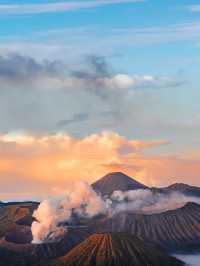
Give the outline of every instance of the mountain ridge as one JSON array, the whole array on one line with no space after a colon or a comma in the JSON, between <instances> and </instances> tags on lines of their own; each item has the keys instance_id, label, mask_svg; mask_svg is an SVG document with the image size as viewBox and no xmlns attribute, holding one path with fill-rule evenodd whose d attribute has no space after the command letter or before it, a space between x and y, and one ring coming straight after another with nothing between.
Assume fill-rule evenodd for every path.
<instances>
[{"instance_id":1,"label":"mountain ridge","mask_svg":"<svg viewBox=\"0 0 200 266\"><path fill-rule=\"evenodd\" d=\"M184 206L175 210L171 210L161 213L147 215L143 214L132 213L124 212L118 213L111 217L103 216L88 223L88 227L91 232L126 232L136 236L148 242L150 242L168 251L183 250L189 249L191 247L198 247L200 244L200 205L193 203L188 203Z\"/></svg>"}]
</instances>

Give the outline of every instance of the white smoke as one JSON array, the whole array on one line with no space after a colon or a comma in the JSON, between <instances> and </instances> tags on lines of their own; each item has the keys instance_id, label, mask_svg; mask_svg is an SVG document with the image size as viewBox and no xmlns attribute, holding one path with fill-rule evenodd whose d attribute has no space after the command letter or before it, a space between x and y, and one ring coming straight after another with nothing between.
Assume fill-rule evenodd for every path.
<instances>
[{"instance_id":1,"label":"white smoke","mask_svg":"<svg viewBox=\"0 0 200 266\"><path fill-rule=\"evenodd\" d=\"M189 197L177 192L168 193L168 194L155 193L148 189L127 191L124 192L120 191L116 191L108 198L102 197L96 193L90 185L85 182L77 182L72 189L67 191L65 198L58 200L43 200L36 211L34 211L33 216L36 220L32 223L32 227L33 243L41 243L52 238L52 235L59 235L62 230L60 224L69 221L73 214L75 214L79 217L86 217L90 218L98 214L106 214L113 215L117 213L126 211L130 212L148 214L158 213L183 207L188 202L200 203L200 199L195 197Z\"/></svg>"},{"instance_id":2,"label":"white smoke","mask_svg":"<svg viewBox=\"0 0 200 266\"><path fill-rule=\"evenodd\" d=\"M80 216L88 217L92 217L100 213L105 212L107 208L106 203L92 188L92 187L85 182L79 182L75 184L72 190L67 191L66 197L60 200L45 200L41 203L36 211L34 211L33 216L36 220L32 224L31 228L33 237L33 243L40 243L44 241L48 237L51 232L55 232L60 229L58 228L59 223L69 221L73 212Z\"/></svg>"},{"instance_id":3,"label":"white smoke","mask_svg":"<svg viewBox=\"0 0 200 266\"><path fill-rule=\"evenodd\" d=\"M159 213L183 207L186 203L190 202L194 202L200 204L200 199L196 197L190 197L178 192L173 192L165 194L155 193L150 190L146 189L139 189L141 190L124 191L126 192L119 191L115 191L111 196L111 200L115 203L112 210L113 214L125 211L147 214Z\"/></svg>"}]
</instances>

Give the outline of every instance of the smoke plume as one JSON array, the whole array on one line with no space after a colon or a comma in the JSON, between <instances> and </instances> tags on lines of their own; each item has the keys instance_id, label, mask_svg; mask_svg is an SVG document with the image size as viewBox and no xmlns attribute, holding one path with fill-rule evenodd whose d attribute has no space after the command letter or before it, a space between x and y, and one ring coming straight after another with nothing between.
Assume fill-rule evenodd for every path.
<instances>
[{"instance_id":1,"label":"smoke plume","mask_svg":"<svg viewBox=\"0 0 200 266\"><path fill-rule=\"evenodd\" d=\"M55 232L59 230L58 223L66 222L70 220L72 212L77 214L79 216L92 217L99 213L102 213L106 211L106 202L93 190L91 186L84 182L79 182L75 184L72 190L66 191L66 197L62 199L58 200L45 200L41 203L36 211L34 211L33 216L36 220L32 223L32 227L33 243L40 243L46 240L51 233L51 232Z\"/></svg>"},{"instance_id":2,"label":"smoke plume","mask_svg":"<svg viewBox=\"0 0 200 266\"><path fill-rule=\"evenodd\" d=\"M159 213L183 207L186 203L191 202L200 203L200 199L196 197L190 197L183 194L179 192L173 192L164 194L162 193L155 193L148 189L142 190L135 190L123 192L121 191L116 191L111 195L111 199L114 204L112 207L112 212L113 214L125 211L147 214Z\"/></svg>"},{"instance_id":3,"label":"smoke plume","mask_svg":"<svg viewBox=\"0 0 200 266\"><path fill-rule=\"evenodd\" d=\"M144 189L128 191L116 191L109 197L102 197L94 191L92 187L85 182L77 182L71 190L66 191L66 195L64 198L55 200L44 200L33 214L33 215L36 220L32 224L33 243L41 243L53 239L53 235L59 236L66 229L60 225L63 223L70 222L73 213L78 217L84 217L91 218L99 214L114 215L120 212L130 212L148 214L158 213L183 207L188 202L200 203L200 199L195 197L190 197L178 192L164 193L153 192L148 189Z\"/></svg>"}]
</instances>

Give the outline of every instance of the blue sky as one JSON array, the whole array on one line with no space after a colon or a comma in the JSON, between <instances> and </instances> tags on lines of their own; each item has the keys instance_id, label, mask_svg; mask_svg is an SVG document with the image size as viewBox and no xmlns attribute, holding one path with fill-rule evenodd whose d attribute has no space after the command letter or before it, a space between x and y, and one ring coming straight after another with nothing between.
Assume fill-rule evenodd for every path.
<instances>
[{"instance_id":1,"label":"blue sky","mask_svg":"<svg viewBox=\"0 0 200 266\"><path fill-rule=\"evenodd\" d=\"M0 1L0 52L3 58L9 54L9 60L2 62L1 74L5 88L14 86L6 76L5 66L17 79L14 96L7 92L3 93L2 98L4 102L10 102L12 106L2 104L2 116L8 115L7 122L0 127L2 132L22 131L35 132L55 132L63 130L73 135L82 136L95 132L106 130L114 130L127 137L168 139L174 143L169 152L184 149L185 145L198 146L198 133L200 128L199 85L200 39L200 13L198 9L199 1L192 0L173 0L161 1L157 0L131 1L57 1L10 1ZM63 75L64 68L69 75L77 71L88 72L95 72L89 58L94 57L103 59L109 76L114 77L118 74L122 74L133 79L131 85L122 92L119 87L119 92L112 91L104 98L86 89L75 91L73 87L68 91L58 86L60 88L42 90L39 80L32 90L27 90L28 82L21 82L22 74L14 71L10 66L16 64L17 60L12 58L13 54L23 57L20 62L22 68L26 58L32 58L36 64L43 65L45 61L54 62L60 62L61 73L58 73L59 77ZM41 121L32 118L31 109L25 112L26 108L34 108ZM113 117L113 113L120 113L123 126ZM68 125L62 128L57 127L64 120L71 121ZM48 115L49 111L52 116L52 124L44 121ZM110 112L107 118L101 116L101 112ZM26 75L32 75L32 67L30 67L30 74L26 68ZM118 110L113 101L119 101ZM52 108L52 104L55 100L57 108ZM91 88L96 92L100 88ZM24 119L33 121L24 123ZM90 105L90 110L84 111ZM70 6L75 3L75 8ZM12 116L13 109L16 113ZM97 107L98 103L102 108ZM145 78L150 77L150 81ZM128 121L127 116L132 122ZM98 123L94 124L95 119Z\"/></svg>"},{"instance_id":2,"label":"blue sky","mask_svg":"<svg viewBox=\"0 0 200 266\"><path fill-rule=\"evenodd\" d=\"M199 29L196 29L196 34L192 33L194 25L192 25L190 30L185 29L185 24L195 24L199 27L199 12L190 12L191 1L159 1L149 0L136 3L127 3L115 4L85 9L57 12L29 14L28 12L24 14L16 13L10 14L4 10L0 12L0 23L1 41L3 42L11 39L13 42L18 39L30 42L41 42L43 33L46 39L47 31L57 31L56 42L64 45L68 42L68 38L72 39L74 29L74 35L78 34L76 29L81 29L86 32L84 38L88 43L98 41L95 39L106 39L107 43L109 42L109 47L102 47L102 52L99 47L98 52L103 54L116 55L112 60L116 62L117 67L127 72L135 72L143 74L144 72L156 74L163 73L175 74L180 71L184 71L184 67L190 66L187 70L191 76L195 72L199 49L198 45L199 39ZM45 3L48 5L54 3L53 1L14 1L2 1L2 5L31 5L31 3L41 5ZM119 40L117 45L111 38L117 34L116 31L128 31L125 33L118 33ZM135 33L134 30L149 30L151 33ZM49 43L53 42L54 36L49 33ZM193 5L198 4L198 1L192 1ZM66 31L70 30L70 36ZM195 71L191 73L191 68ZM178 32L176 38L176 30Z\"/></svg>"},{"instance_id":3,"label":"blue sky","mask_svg":"<svg viewBox=\"0 0 200 266\"><path fill-rule=\"evenodd\" d=\"M73 33L69 36L67 32L63 37L64 32L68 30L73 31L76 36L76 29L84 29L87 33L86 41L91 42L98 37L102 39L112 37L114 31L126 30L128 32L119 34L119 39L121 36L121 45L117 46L113 42L113 54L121 55L117 62L117 67L121 67L129 72L136 71L140 73L148 71L155 73L159 70L165 72L174 72L178 71L188 64L192 65L198 58L198 43L199 37L192 34L193 29L189 30L190 34L184 29L185 24L199 24L199 13L189 11L190 1L154 1L149 0L136 3L127 3L115 4L85 9L57 12L29 14L28 12L24 14L17 13L10 14L4 10L0 12L0 23L1 41L5 41L8 39L20 39L28 41L40 42L43 32L46 38L47 31L58 31L57 38L57 45L62 44L70 38ZM4 4L11 5L31 5L31 3L41 5L45 3L48 5L54 3L53 1L17 1L1 1L3 6ZM140 33L136 34L133 30L143 30L146 29L150 30L150 34ZM106 48L102 47L101 53L106 53ZM192 1L192 5L198 4L198 1ZM112 42L109 46L107 50L112 49ZM177 38L174 33L178 29ZM200 35L198 29L196 35ZM55 36L49 36L50 40ZM168 31L168 38L166 35L166 31ZM164 59L166 65L162 64ZM122 38L126 38L124 42ZM59 37L59 30L61 32ZM151 34L153 35L152 41ZM119 47L122 49L120 52ZM136 38L140 40L134 40ZM133 59L135 64L133 65Z\"/></svg>"}]
</instances>

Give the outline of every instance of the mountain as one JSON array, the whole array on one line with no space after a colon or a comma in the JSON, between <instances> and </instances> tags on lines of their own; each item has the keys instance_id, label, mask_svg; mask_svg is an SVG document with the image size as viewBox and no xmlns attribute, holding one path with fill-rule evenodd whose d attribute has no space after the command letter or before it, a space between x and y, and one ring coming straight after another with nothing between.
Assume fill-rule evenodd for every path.
<instances>
[{"instance_id":1,"label":"mountain","mask_svg":"<svg viewBox=\"0 0 200 266\"><path fill-rule=\"evenodd\" d=\"M173 192L178 192L183 194L187 196L194 197L200 197L200 187L192 186L187 184L181 183L175 183L167 187L159 188L155 187L151 187L150 190L155 193L160 193L167 194Z\"/></svg>"},{"instance_id":2,"label":"mountain","mask_svg":"<svg viewBox=\"0 0 200 266\"><path fill-rule=\"evenodd\" d=\"M99 233L108 232L125 232L130 233L148 242L150 242L166 250L172 251L183 250L188 250L194 248L199 247L200 243L200 205L193 203L188 203L182 208L162 213L147 215L126 212L122 212L110 217L106 216L106 215L92 219L87 223L89 231L94 233L99 232Z\"/></svg>"},{"instance_id":3,"label":"mountain","mask_svg":"<svg viewBox=\"0 0 200 266\"><path fill-rule=\"evenodd\" d=\"M109 232L118 233L126 233L142 239L149 244L171 252L179 250L193 250L200 245L200 205L193 203L188 203L182 208L167 212L149 215L145 215L127 212L123 212L113 215L115 216L100 215L90 219L81 219L82 227L69 228L67 232L62 235L60 239L54 242L37 245L30 243L32 237L29 226L23 225L17 225L0 239L0 266L29 266L36 265L45 261L45 266L47 261L63 256L82 241L93 234L104 234Z\"/></svg>"},{"instance_id":4,"label":"mountain","mask_svg":"<svg viewBox=\"0 0 200 266\"><path fill-rule=\"evenodd\" d=\"M182 262L154 248L153 246L145 244L143 241L136 237L132 236L128 234L114 233L108 233L104 234L95 234L91 236L73 249L65 256L60 258L49 264L49 265L54 266L115 266L129 265L130 266L142 266L146 265L157 266L180 266L184 264Z\"/></svg>"},{"instance_id":5,"label":"mountain","mask_svg":"<svg viewBox=\"0 0 200 266\"><path fill-rule=\"evenodd\" d=\"M200 205L193 203L188 203L183 207L175 210L148 215L125 211L120 212L113 215L109 214L101 214L92 218L74 217L73 226L66 231L64 230L62 235L53 242L45 243L39 245L31 244L32 235L30 226L33 220L32 213L37 208L39 203L35 202L12 202L8 203L0 202L0 266L28 266L49 265L46 263L55 259L58 264L64 257L64 263L57 266L66 265L65 259L68 258L68 254L72 250L88 237L94 235L97 240L99 236L103 237L98 241L99 245L94 248L99 250L95 258L99 254L103 254L103 259L107 260L109 249L114 250L119 246L122 251L129 257L134 254L132 250L133 247L129 245L129 240L123 240L125 243L120 239L129 237L125 234L131 235L135 235L131 241L134 243L138 243L136 239L139 238L148 244L149 249L157 247L162 250L173 251L184 250L191 251L200 246ZM118 190L124 191L138 189L149 189L146 186L136 181L130 177L119 172L108 174L96 182L92 185L94 189L104 195L110 195L113 191ZM169 193L176 191L192 196L200 196L200 188L194 187L184 184L174 184L165 188L150 188L156 193ZM110 265L126 265L121 262L121 257L114 262L109 260ZM143 250L141 246L139 254L141 260ZM105 243L105 250L100 249L104 246L100 243ZM124 246L130 254L125 253ZM108 235L111 241L106 241ZM90 247L88 247L89 253L91 252ZM92 255L87 258L93 259ZM143 264L133 264L136 265L145 265ZM112 243L112 247L108 246ZM127 247L131 247L130 251ZM123 264L115 264L119 262ZM134 258L138 257L135 254ZM86 263L82 261L79 263ZM129 264L125 261L128 266Z\"/></svg>"},{"instance_id":6,"label":"mountain","mask_svg":"<svg viewBox=\"0 0 200 266\"><path fill-rule=\"evenodd\" d=\"M123 191L141 189L146 189L147 187L123 173L119 172L114 172L106 175L94 183L92 185L93 189L99 192L103 195L111 195L114 191L119 190Z\"/></svg>"}]
</instances>

